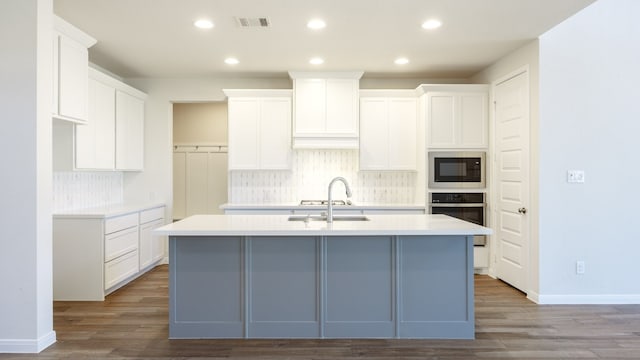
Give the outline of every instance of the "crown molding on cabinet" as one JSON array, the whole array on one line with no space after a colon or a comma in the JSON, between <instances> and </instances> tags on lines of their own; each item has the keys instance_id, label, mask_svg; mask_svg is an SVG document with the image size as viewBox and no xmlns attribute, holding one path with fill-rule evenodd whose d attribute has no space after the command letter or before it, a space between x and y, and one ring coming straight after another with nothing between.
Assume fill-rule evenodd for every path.
<instances>
[{"instance_id":1,"label":"crown molding on cabinet","mask_svg":"<svg viewBox=\"0 0 640 360\"><path fill-rule=\"evenodd\" d=\"M54 23L54 29L60 33L73 39L87 48L91 47L97 43L96 39L83 32L74 26L58 16L54 15L53 19Z\"/></svg>"}]
</instances>

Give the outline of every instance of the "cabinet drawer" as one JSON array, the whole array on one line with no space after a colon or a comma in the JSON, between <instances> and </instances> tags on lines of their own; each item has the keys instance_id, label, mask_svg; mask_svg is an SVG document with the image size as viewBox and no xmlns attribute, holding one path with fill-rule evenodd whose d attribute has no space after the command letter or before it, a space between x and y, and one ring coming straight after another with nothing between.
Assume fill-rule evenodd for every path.
<instances>
[{"instance_id":1,"label":"cabinet drawer","mask_svg":"<svg viewBox=\"0 0 640 360\"><path fill-rule=\"evenodd\" d=\"M104 288L106 290L110 288L129 277L137 273L139 269L138 266L138 251L133 251L125 255L117 258L105 263Z\"/></svg>"},{"instance_id":2,"label":"cabinet drawer","mask_svg":"<svg viewBox=\"0 0 640 360\"><path fill-rule=\"evenodd\" d=\"M138 226L110 234L105 236L105 262L109 261L137 249L138 247Z\"/></svg>"},{"instance_id":3,"label":"cabinet drawer","mask_svg":"<svg viewBox=\"0 0 640 360\"><path fill-rule=\"evenodd\" d=\"M138 225L138 213L131 214L105 219L105 234L108 234L125 229Z\"/></svg>"},{"instance_id":4,"label":"cabinet drawer","mask_svg":"<svg viewBox=\"0 0 640 360\"><path fill-rule=\"evenodd\" d=\"M163 219L164 217L165 208L163 207L158 207L160 208L155 208L141 211L140 214L140 222L141 224L149 222L155 220L159 219Z\"/></svg>"}]
</instances>

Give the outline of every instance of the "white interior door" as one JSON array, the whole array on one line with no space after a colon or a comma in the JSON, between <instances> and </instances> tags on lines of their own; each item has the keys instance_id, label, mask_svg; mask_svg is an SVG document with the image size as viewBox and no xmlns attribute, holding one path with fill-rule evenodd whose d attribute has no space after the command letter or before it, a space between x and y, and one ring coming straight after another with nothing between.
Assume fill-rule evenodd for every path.
<instances>
[{"instance_id":1,"label":"white interior door","mask_svg":"<svg viewBox=\"0 0 640 360\"><path fill-rule=\"evenodd\" d=\"M496 226L495 237L497 246L496 253L497 257L496 272L497 277L526 293L527 285L529 246L529 218L527 211L529 200L529 89L528 72L525 71L496 84L494 88L495 112L495 157Z\"/></svg>"}]
</instances>

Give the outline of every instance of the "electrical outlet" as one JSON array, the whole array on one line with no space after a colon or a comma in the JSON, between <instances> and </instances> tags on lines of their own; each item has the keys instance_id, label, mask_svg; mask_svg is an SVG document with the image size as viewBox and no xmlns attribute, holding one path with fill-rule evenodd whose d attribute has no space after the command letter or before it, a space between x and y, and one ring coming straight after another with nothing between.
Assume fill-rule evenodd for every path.
<instances>
[{"instance_id":1,"label":"electrical outlet","mask_svg":"<svg viewBox=\"0 0 640 360\"><path fill-rule=\"evenodd\" d=\"M585 273L585 262L583 261L577 261L576 264L576 274L578 274L580 275Z\"/></svg>"},{"instance_id":2,"label":"electrical outlet","mask_svg":"<svg viewBox=\"0 0 640 360\"><path fill-rule=\"evenodd\" d=\"M567 182L570 183L584 183L585 181L585 172L582 170L568 170L567 173Z\"/></svg>"}]
</instances>

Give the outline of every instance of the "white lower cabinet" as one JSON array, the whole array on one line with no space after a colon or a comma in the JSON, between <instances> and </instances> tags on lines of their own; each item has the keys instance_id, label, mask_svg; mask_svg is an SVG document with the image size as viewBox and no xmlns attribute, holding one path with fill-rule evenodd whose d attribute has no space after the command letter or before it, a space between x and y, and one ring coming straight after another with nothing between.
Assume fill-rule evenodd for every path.
<instances>
[{"instance_id":1,"label":"white lower cabinet","mask_svg":"<svg viewBox=\"0 0 640 360\"><path fill-rule=\"evenodd\" d=\"M156 263L164 257L164 243L158 237L153 235L152 231L157 228L164 225L164 207L142 211L140 214L139 252L139 266L140 270L144 270L151 265Z\"/></svg>"},{"instance_id":2,"label":"white lower cabinet","mask_svg":"<svg viewBox=\"0 0 640 360\"><path fill-rule=\"evenodd\" d=\"M137 249L131 252L105 263L104 280L105 284L104 286L106 290L115 286L119 283L134 275L138 272L138 254Z\"/></svg>"},{"instance_id":3,"label":"white lower cabinet","mask_svg":"<svg viewBox=\"0 0 640 360\"><path fill-rule=\"evenodd\" d=\"M55 215L53 221L53 284L54 300L81 301L102 301L105 296L123 286L160 262L164 257L164 239L152 235L151 231L164 223L165 205L131 210L125 213L114 215L95 213L86 213Z\"/></svg>"},{"instance_id":4,"label":"white lower cabinet","mask_svg":"<svg viewBox=\"0 0 640 360\"><path fill-rule=\"evenodd\" d=\"M138 230L137 223L134 227L128 228L109 234L105 235L105 262L108 262L121 256L137 250L138 248Z\"/></svg>"}]
</instances>

